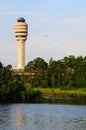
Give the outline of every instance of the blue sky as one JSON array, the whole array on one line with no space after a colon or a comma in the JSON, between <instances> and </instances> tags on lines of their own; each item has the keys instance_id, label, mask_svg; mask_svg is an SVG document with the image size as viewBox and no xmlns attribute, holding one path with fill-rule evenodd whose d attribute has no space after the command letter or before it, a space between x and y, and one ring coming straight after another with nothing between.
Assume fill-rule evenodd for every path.
<instances>
[{"instance_id":1,"label":"blue sky","mask_svg":"<svg viewBox=\"0 0 86 130\"><path fill-rule=\"evenodd\" d=\"M48 62L51 56L52 58L56 60L64 58L66 56L72 55L77 56L86 56L86 0L0 0L0 61L5 65L12 64L12 65L15 69L17 65L17 43L15 39L14 32L14 24L15 24L18 17L23 17L25 18L27 23L28 23L28 38L25 45L26 47L26 64L30 61L37 57L41 57L42 58L46 61Z\"/></svg>"}]
</instances>

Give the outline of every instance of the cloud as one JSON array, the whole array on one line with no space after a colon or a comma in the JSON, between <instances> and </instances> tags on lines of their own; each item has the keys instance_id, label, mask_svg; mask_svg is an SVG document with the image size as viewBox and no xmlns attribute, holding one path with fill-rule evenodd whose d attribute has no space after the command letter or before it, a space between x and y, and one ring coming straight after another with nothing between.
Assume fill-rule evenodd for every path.
<instances>
[{"instance_id":1,"label":"cloud","mask_svg":"<svg viewBox=\"0 0 86 130\"><path fill-rule=\"evenodd\" d=\"M76 25L79 24L77 25L82 24L86 24L86 19L80 18L66 18L68 19L64 19L61 23L62 24L71 24Z\"/></svg>"},{"instance_id":2,"label":"cloud","mask_svg":"<svg viewBox=\"0 0 86 130\"><path fill-rule=\"evenodd\" d=\"M19 13L19 11L15 12L17 11L9 12L11 11L5 12L4 10L3 14L10 15L18 15L16 14L21 15L19 14L28 15L33 15L37 13L29 11L26 12L22 11L24 12L20 11Z\"/></svg>"},{"instance_id":3,"label":"cloud","mask_svg":"<svg viewBox=\"0 0 86 130\"><path fill-rule=\"evenodd\" d=\"M47 62L51 56L52 57L57 60L58 59L60 59L64 57L65 56L72 55L79 56L77 55L82 55L82 56L86 54L86 41L84 38L83 40L80 38L77 39L76 37L72 39L72 37L68 37L60 35L58 36L54 36L48 35L48 37L46 38L40 35L41 36L34 36L33 38L33 36L28 39L26 45L26 62L28 62L28 60L31 60L37 57L41 57L45 59ZM28 44L29 43L31 44Z\"/></svg>"}]
</instances>

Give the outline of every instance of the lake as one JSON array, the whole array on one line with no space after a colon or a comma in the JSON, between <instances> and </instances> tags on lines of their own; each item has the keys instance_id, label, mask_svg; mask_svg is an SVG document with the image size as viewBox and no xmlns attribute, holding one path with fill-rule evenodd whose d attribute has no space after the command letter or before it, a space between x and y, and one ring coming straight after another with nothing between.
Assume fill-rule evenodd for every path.
<instances>
[{"instance_id":1,"label":"lake","mask_svg":"<svg viewBox=\"0 0 86 130\"><path fill-rule=\"evenodd\" d=\"M36 104L1 104L0 107L0 130L86 130L86 105L73 105L55 104L48 104L38 103Z\"/></svg>"}]
</instances>

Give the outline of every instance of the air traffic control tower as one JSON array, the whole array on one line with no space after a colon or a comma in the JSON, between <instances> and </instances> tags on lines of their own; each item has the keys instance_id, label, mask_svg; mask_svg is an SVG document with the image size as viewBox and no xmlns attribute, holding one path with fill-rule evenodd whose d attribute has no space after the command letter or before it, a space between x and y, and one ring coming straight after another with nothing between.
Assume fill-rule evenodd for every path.
<instances>
[{"instance_id":1,"label":"air traffic control tower","mask_svg":"<svg viewBox=\"0 0 86 130\"><path fill-rule=\"evenodd\" d=\"M21 17L17 19L17 22L14 27L15 32L15 36L17 43L17 69L19 70L23 70L25 66L25 42L27 39L28 31L28 27L27 23L26 23L24 18L22 17Z\"/></svg>"}]
</instances>

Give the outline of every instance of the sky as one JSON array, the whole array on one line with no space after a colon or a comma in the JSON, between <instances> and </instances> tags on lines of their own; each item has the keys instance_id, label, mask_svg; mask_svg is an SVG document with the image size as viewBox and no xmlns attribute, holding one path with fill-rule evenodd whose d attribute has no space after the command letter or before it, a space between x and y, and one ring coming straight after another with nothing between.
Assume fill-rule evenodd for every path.
<instances>
[{"instance_id":1,"label":"sky","mask_svg":"<svg viewBox=\"0 0 86 130\"><path fill-rule=\"evenodd\" d=\"M26 64L30 61L38 57L43 58L47 63L51 57L55 60L63 59L65 56L74 55L75 57L82 56L86 56L86 0L0 0L0 60L5 66L9 64L11 64L15 69L17 66L17 43L15 39L14 30L14 26L17 21L18 17L24 17L26 20L27 25L28 23L28 38L25 44L25 48L26 50L25 55Z\"/></svg>"}]
</instances>

